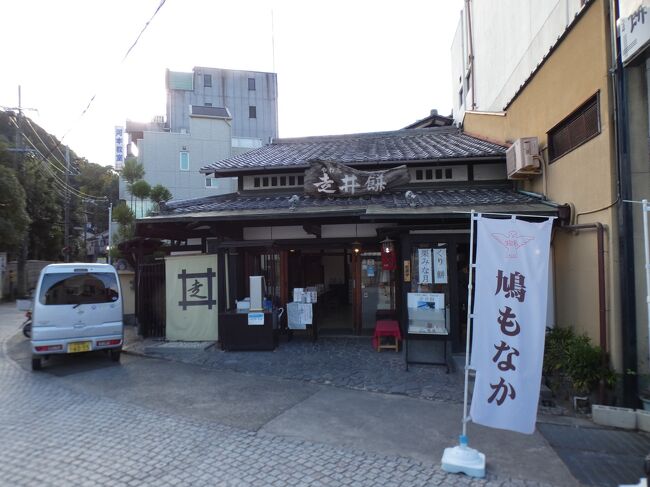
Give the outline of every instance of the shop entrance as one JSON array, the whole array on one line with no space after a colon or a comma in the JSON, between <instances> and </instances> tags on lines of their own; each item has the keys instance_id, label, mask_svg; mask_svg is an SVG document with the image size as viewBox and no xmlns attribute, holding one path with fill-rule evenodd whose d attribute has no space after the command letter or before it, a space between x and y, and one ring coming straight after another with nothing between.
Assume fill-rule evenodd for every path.
<instances>
[{"instance_id":1,"label":"shop entrance","mask_svg":"<svg viewBox=\"0 0 650 487\"><path fill-rule=\"evenodd\" d=\"M355 332L354 319L354 281L352 275L354 256L350 249L340 248L330 248L326 249L293 249L288 252L287 281L289 301L293 300L294 289L311 289L317 292L317 301L313 307L319 335L338 334L351 334Z\"/></svg>"},{"instance_id":2,"label":"shop entrance","mask_svg":"<svg viewBox=\"0 0 650 487\"><path fill-rule=\"evenodd\" d=\"M389 317L396 318L395 293L395 285L394 270L382 270L382 265L381 252L364 252L360 254L361 276L361 333L367 334L373 331L378 317Z\"/></svg>"}]
</instances>

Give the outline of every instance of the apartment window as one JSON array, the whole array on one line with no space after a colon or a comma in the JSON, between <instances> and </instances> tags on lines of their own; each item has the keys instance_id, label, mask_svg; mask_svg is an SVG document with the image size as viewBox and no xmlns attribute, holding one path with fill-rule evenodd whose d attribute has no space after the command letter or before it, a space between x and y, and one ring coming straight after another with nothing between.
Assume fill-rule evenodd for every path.
<instances>
[{"instance_id":1,"label":"apartment window","mask_svg":"<svg viewBox=\"0 0 650 487\"><path fill-rule=\"evenodd\" d=\"M185 151L181 151L179 160L180 164L180 170L183 171L189 171L189 152Z\"/></svg>"},{"instance_id":2,"label":"apartment window","mask_svg":"<svg viewBox=\"0 0 650 487\"><path fill-rule=\"evenodd\" d=\"M256 118L256 106L249 106L249 118L254 119L252 118Z\"/></svg>"},{"instance_id":3,"label":"apartment window","mask_svg":"<svg viewBox=\"0 0 650 487\"><path fill-rule=\"evenodd\" d=\"M254 91L256 90L255 79L256 78L248 78L248 90L250 91Z\"/></svg>"},{"instance_id":4,"label":"apartment window","mask_svg":"<svg viewBox=\"0 0 650 487\"><path fill-rule=\"evenodd\" d=\"M600 133L599 106L599 98L597 93L566 118L554 127L548 133L549 156L550 162L553 162L567 153L583 144Z\"/></svg>"},{"instance_id":5,"label":"apartment window","mask_svg":"<svg viewBox=\"0 0 650 487\"><path fill-rule=\"evenodd\" d=\"M219 186L217 178L207 177L205 181L205 186L208 187L213 187L215 188Z\"/></svg>"},{"instance_id":6,"label":"apartment window","mask_svg":"<svg viewBox=\"0 0 650 487\"><path fill-rule=\"evenodd\" d=\"M212 87L212 79L211 75L207 74L205 74L204 77L204 87Z\"/></svg>"}]
</instances>

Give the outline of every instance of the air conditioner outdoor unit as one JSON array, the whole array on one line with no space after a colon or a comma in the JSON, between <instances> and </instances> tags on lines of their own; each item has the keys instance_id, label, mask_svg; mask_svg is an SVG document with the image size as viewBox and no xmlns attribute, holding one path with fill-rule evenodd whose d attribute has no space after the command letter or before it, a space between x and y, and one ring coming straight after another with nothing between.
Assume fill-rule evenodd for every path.
<instances>
[{"instance_id":1,"label":"air conditioner outdoor unit","mask_svg":"<svg viewBox=\"0 0 650 487\"><path fill-rule=\"evenodd\" d=\"M539 146L537 137L524 137L516 140L511 147L507 149L506 154L507 177L514 180L529 179L536 175L541 174L541 166L540 161Z\"/></svg>"}]
</instances>

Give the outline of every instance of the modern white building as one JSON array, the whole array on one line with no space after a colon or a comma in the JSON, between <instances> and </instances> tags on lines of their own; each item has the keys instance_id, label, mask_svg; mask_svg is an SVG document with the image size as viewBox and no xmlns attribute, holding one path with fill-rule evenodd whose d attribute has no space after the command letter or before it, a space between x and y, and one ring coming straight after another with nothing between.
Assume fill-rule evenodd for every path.
<instances>
[{"instance_id":1,"label":"modern white building","mask_svg":"<svg viewBox=\"0 0 650 487\"><path fill-rule=\"evenodd\" d=\"M233 192L237 190L236 178L207 178L199 172L199 167L262 146L277 137L277 75L273 73L228 70L215 68L195 67L191 73L167 71L166 76L167 100L166 117L156 117L150 123L126 122L126 131L129 136L129 152L133 152L133 145L137 146L138 162L144 166L146 180L151 186L161 184L170 190L174 200L178 200ZM120 198L130 201L125 181L120 180ZM138 202L137 216L146 211L150 205Z\"/></svg>"},{"instance_id":2,"label":"modern white building","mask_svg":"<svg viewBox=\"0 0 650 487\"><path fill-rule=\"evenodd\" d=\"M466 8L462 11L451 49L452 61L453 115L455 123L461 124L465 111L501 112L556 44L585 4L585 0L537 0L533 2L514 0L499 1L498 7L490 0L473 0L466 3Z\"/></svg>"}]
</instances>

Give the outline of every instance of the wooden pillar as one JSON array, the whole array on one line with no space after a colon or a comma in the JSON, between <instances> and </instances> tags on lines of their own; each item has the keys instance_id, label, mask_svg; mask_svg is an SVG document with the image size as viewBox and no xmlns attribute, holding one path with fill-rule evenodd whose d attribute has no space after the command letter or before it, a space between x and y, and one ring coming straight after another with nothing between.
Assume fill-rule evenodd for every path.
<instances>
[{"instance_id":1,"label":"wooden pillar","mask_svg":"<svg viewBox=\"0 0 650 487\"><path fill-rule=\"evenodd\" d=\"M354 328L359 335L361 331L361 317L362 305L361 301L362 297L361 286L361 264L360 253L352 252L352 272L354 284L353 297Z\"/></svg>"}]
</instances>

